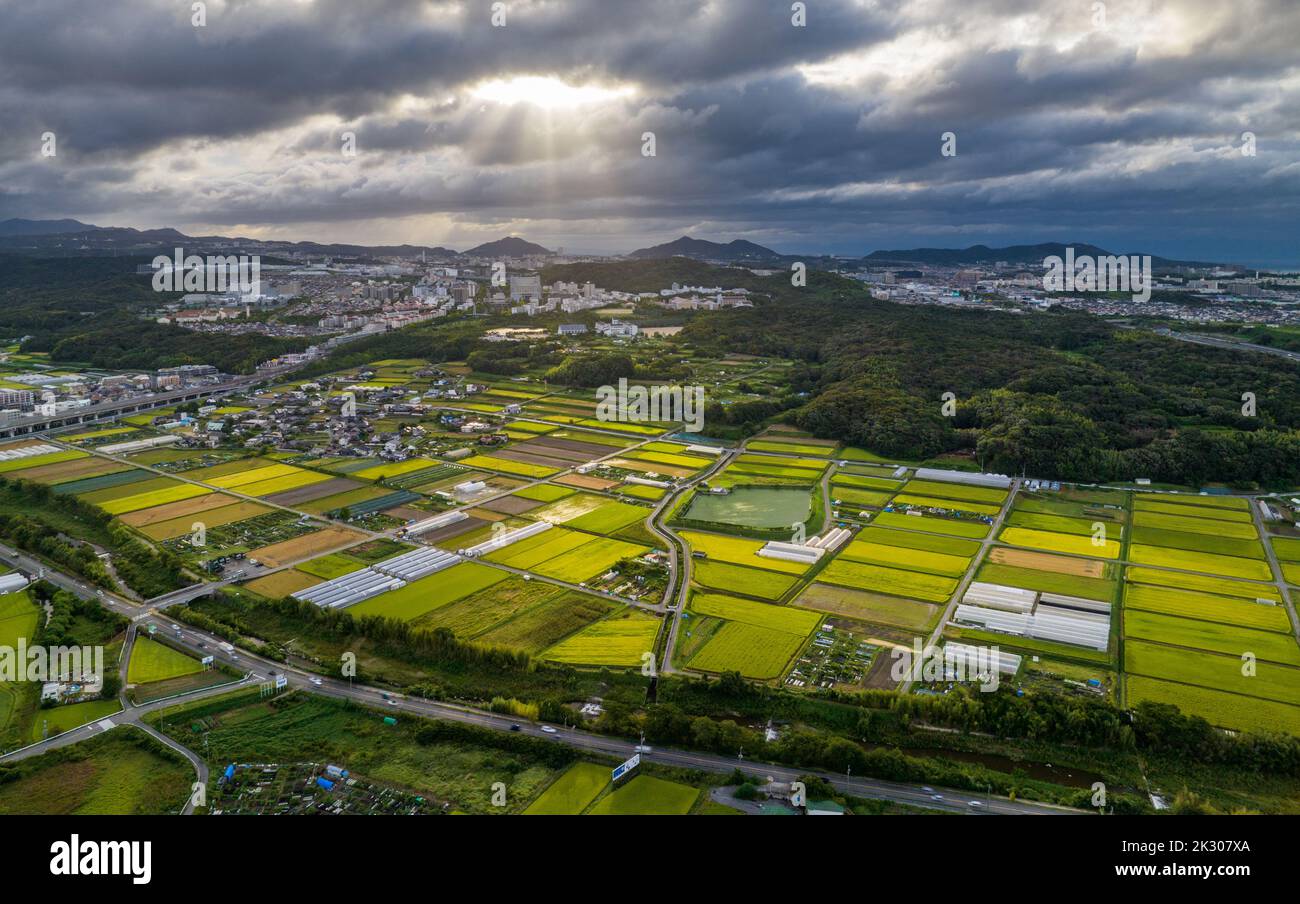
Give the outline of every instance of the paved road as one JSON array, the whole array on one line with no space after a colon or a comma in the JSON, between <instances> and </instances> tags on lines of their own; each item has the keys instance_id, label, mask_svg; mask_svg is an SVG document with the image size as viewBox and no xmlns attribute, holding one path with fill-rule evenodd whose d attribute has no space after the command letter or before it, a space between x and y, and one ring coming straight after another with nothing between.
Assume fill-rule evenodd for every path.
<instances>
[{"instance_id":1,"label":"paved road","mask_svg":"<svg viewBox=\"0 0 1300 904\"><path fill-rule=\"evenodd\" d=\"M664 674L675 673L672 656L677 636L689 596L689 589L693 565L688 545L662 520L663 516L681 496L726 467L738 450L725 450L709 468L695 476L676 491L665 496L656 507L646 522L649 529L666 541L671 554L669 582L664 599L667 609L668 623L666 627L665 646L659 671Z\"/></svg>"},{"instance_id":2,"label":"paved road","mask_svg":"<svg viewBox=\"0 0 1300 904\"><path fill-rule=\"evenodd\" d=\"M971 560L971 564L966 570L940 618L927 641L927 648L936 646L943 631L970 585L978 568L995 542L1005 519L1012 507L1021 483L1020 478L1014 478L1011 483L1007 497L975 556ZM900 693L909 693L914 682L909 678L899 686ZM913 663L914 668L921 667L921 663Z\"/></svg>"},{"instance_id":3,"label":"paved road","mask_svg":"<svg viewBox=\"0 0 1300 904\"><path fill-rule=\"evenodd\" d=\"M1172 338L1191 343L1239 351L1261 353L1282 357L1295 362L1300 362L1300 353L1287 350L1240 341L1179 332L1169 331L1166 335Z\"/></svg>"},{"instance_id":4,"label":"paved road","mask_svg":"<svg viewBox=\"0 0 1300 904\"><path fill-rule=\"evenodd\" d=\"M1255 500L1250 500L1249 505L1256 530L1260 535L1274 580L1273 585L1279 593L1288 612L1294 634L1300 641L1300 621L1285 577L1271 541L1258 504Z\"/></svg>"},{"instance_id":5,"label":"paved road","mask_svg":"<svg viewBox=\"0 0 1300 904\"><path fill-rule=\"evenodd\" d=\"M280 664L240 649L230 655L220 649L221 638L185 625L180 632L171 631L171 621L105 593L100 602L147 627L151 622L175 644L197 656L212 655L218 663L248 671L240 685L269 681L276 673L284 676L290 688L355 702L387 712L459 722L509 732L516 724L520 733L561 743L590 752L626 759L634 751L632 742L572 728L557 728L554 733L544 731L542 725L463 706L406 697L341 679L323 677L294 666ZM953 812L980 812L1017 815L1070 814L1082 812L1051 805L937 789L944 799L932 800L931 793L913 785L848 777L671 748L658 748L646 757L651 762L726 774L739 765L749 772L782 781L793 781L803 774L818 774L843 792L858 796ZM98 723L92 723L0 757L0 762L34 756L103 733ZM129 707L111 718L114 724L138 724L145 714L181 703L229 691L230 685L204 689L176 698ZM47 570L46 578L61 586L78 583L68 576L56 576ZM175 743L171 745L197 765L202 758ZM969 806L970 799L982 801L978 807Z\"/></svg>"}]
</instances>

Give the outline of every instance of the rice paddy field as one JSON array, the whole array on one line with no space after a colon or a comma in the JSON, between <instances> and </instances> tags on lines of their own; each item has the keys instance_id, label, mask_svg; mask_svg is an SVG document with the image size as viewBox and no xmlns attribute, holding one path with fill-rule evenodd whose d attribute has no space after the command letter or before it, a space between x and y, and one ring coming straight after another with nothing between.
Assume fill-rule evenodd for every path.
<instances>
[{"instance_id":1,"label":"rice paddy field","mask_svg":"<svg viewBox=\"0 0 1300 904\"><path fill-rule=\"evenodd\" d=\"M800 563L757 556L757 551L765 545L762 541L682 529L678 533L690 546L693 551L703 552L709 560L776 571L800 576L808 570L808 566Z\"/></svg>"},{"instance_id":2,"label":"rice paddy field","mask_svg":"<svg viewBox=\"0 0 1300 904\"><path fill-rule=\"evenodd\" d=\"M479 563L464 561L443 571L412 582L403 587L358 603L347 610L355 616L375 615L406 620L412 620L507 579L508 573Z\"/></svg>"},{"instance_id":3,"label":"rice paddy field","mask_svg":"<svg viewBox=\"0 0 1300 904\"><path fill-rule=\"evenodd\" d=\"M983 539L989 534L990 526L984 522L913 514L904 514L893 512L882 512L871 519L873 525L942 534L971 539Z\"/></svg>"},{"instance_id":4,"label":"rice paddy field","mask_svg":"<svg viewBox=\"0 0 1300 904\"><path fill-rule=\"evenodd\" d=\"M1204 687L1130 674L1126 679L1127 696L1131 704L1144 700L1175 705L1184 712L1199 715L1214 724L1241 730L1270 731L1281 730L1300 735L1300 707L1264 699L1245 700L1237 694Z\"/></svg>"},{"instance_id":5,"label":"rice paddy field","mask_svg":"<svg viewBox=\"0 0 1300 904\"><path fill-rule=\"evenodd\" d=\"M472 455L459 461L459 463L475 468L502 473L509 475L531 478L543 478L551 476L559 472L561 468L549 467L488 455Z\"/></svg>"},{"instance_id":6,"label":"rice paddy field","mask_svg":"<svg viewBox=\"0 0 1300 904\"><path fill-rule=\"evenodd\" d=\"M939 603L948 601L958 584L958 579L899 569L859 563L837 558L819 573L818 578L821 582L849 588L879 592L906 598Z\"/></svg>"},{"instance_id":7,"label":"rice paddy field","mask_svg":"<svg viewBox=\"0 0 1300 904\"><path fill-rule=\"evenodd\" d=\"M1117 540L1108 538L1095 540L1094 537L1017 527L1005 527L999 536L1000 540L1011 545L1077 555L1114 559L1118 558L1120 551L1120 544Z\"/></svg>"},{"instance_id":8,"label":"rice paddy field","mask_svg":"<svg viewBox=\"0 0 1300 904\"><path fill-rule=\"evenodd\" d=\"M597 816L605 815L683 815L688 814L701 794L697 788L642 774L635 776L600 800L586 814Z\"/></svg>"},{"instance_id":9,"label":"rice paddy field","mask_svg":"<svg viewBox=\"0 0 1300 904\"><path fill-rule=\"evenodd\" d=\"M958 576L963 575L970 563L970 557L887 544L870 542L854 539L839 554L839 558L854 562L893 567L939 575Z\"/></svg>"},{"instance_id":10,"label":"rice paddy field","mask_svg":"<svg viewBox=\"0 0 1300 904\"><path fill-rule=\"evenodd\" d=\"M724 623L688 662L689 668L699 671L714 673L737 671L744 677L756 680L769 680L781 677L803 645L805 636L737 621L730 621Z\"/></svg>"},{"instance_id":11,"label":"rice paddy field","mask_svg":"<svg viewBox=\"0 0 1300 904\"><path fill-rule=\"evenodd\" d=\"M1125 671L1129 673L1238 694L1246 698L1257 698L1300 706L1300 673L1295 668L1262 660L1256 662L1256 674L1244 674L1240 656L1198 651L1132 639L1125 642ZM1247 708L1252 701L1245 699L1241 701L1242 708Z\"/></svg>"},{"instance_id":12,"label":"rice paddy field","mask_svg":"<svg viewBox=\"0 0 1300 904\"><path fill-rule=\"evenodd\" d=\"M147 492L130 495L95 504L109 514L118 515L137 511L210 494L212 490L197 485L180 482L171 482L168 486Z\"/></svg>"},{"instance_id":13,"label":"rice paddy field","mask_svg":"<svg viewBox=\"0 0 1300 904\"><path fill-rule=\"evenodd\" d=\"M941 612L939 605L884 594L814 582L807 587L790 605L834 616L846 617L861 622L890 626L909 631L922 631L934 626Z\"/></svg>"},{"instance_id":14,"label":"rice paddy field","mask_svg":"<svg viewBox=\"0 0 1300 904\"><path fill-rule=\"evenodd\" d=\"M652 652L660 624L659 618L635 610L628 610L591 625L552 646L542 654L542 658L555 662L578 665L622 667L633 667L642 665L644 655Z\"/></svg>"},{"instance_id":15,"label":"rice paddy field","mask_svg":"<svg viewBox=\"0 0 1300 904\"><path fill-rule=\"evenodd\" d=\"M573 765L550 785L524 811L524 815L558 816L565 815L580 815L610 783L611 771L608 767L590 763L581 762Z\"/></svg>"},{"instance_id":16,"label":"rice paddy field","mask_svg":"<svg viewBox=\"0 0 1300 904\"><path fill-rule=\"evenodd\" d=\"M1124 604L1130 615L1126 616L1126 625L1131 618L1134 610L1236 626L1289 633L1291 626L1285 607L1277 604L1262 604L1252 599L1221 595L1192 590L1127 582L1124 592Z\"/></svg>"},{"instance_id":17,"label":"rice paddy field","mask_svg":"<svg viewBox=\"0 0 1300 904\"><path fill-rule=\"evenodd\" d=\"M692 580L700 586L772 601L777 600L794 587L798 579L781 573L735 565L720 561L701 560L693 563Z\"/></svg>"},{"instance_id":18,"label":"rice paddy field","mask_svg":"<svg viewBox=\"0 0 1300 904\"><path fill-rule=\"evenodd\" d=\"M571 583L584 582L605 572L624 559L639 557L647 551L647 547L614 538L598 538L589 540L581 546L534 566L533 570L540 574Z\"/></svg>"}]
</instances>

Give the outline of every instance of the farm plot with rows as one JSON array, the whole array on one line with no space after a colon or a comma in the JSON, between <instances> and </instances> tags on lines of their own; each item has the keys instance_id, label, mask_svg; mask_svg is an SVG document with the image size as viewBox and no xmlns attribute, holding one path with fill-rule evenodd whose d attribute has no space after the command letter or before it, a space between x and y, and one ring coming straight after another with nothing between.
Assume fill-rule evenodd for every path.
<instances>
[{"instance_id":1,"label":"farm plot with rows","mask_svg":"<svg viewBox=\"0 0 1300 904\"><path fill-rule=\"evenodd\" d=\"M659 618L634 610L628 610L587 627L547 649L541 656L546 660L576 665L623 667L639 667L643 662L643 655L652 652L660 624Z\"/></svg>"}]
</instances>

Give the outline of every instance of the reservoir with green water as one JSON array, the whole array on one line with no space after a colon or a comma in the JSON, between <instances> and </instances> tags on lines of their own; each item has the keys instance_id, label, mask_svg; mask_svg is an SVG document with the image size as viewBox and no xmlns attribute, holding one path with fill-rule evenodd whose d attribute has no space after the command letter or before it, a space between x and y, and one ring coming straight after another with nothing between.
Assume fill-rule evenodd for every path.
<instances>
[{"instance_id":1,"label":"reservoir with green water","mask_svg":"<svg viewBox=\"0 0 1300 904\"><path fill-rule=\"evenodd\" d=\"M779 487L739 487L724 495L698 494L692 501L684 516L690 520L757 528L782 528L806 521L811 513L811 494L807 488Z\"/></svg>"}]
</instances>

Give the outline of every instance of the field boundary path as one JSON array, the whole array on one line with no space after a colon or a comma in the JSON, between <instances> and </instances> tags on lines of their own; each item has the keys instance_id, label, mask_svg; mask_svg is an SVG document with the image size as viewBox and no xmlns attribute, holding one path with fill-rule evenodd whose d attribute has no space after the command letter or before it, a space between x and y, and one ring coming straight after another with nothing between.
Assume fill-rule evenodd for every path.
<instances>
[{"instance_id":1,"label":"field boundary path","mask_svg":"<svg viewBox=\"0 0 1300 904\"><path fill-rule=\"evenodd\" d=\"M978 553L972 557L971 562L942 613L936 626L931 632L927 640L926 647L932 647L936 644L953 613L969 587L991 548L995 545L998 534L1013 505L1021 484L1021 478L1014 478L1011 483L1008 495L993 522L985 538L981 541ZM909 678L898 689L900 693L909 693L914 682Z\"/></svg>"}]
</instances>

